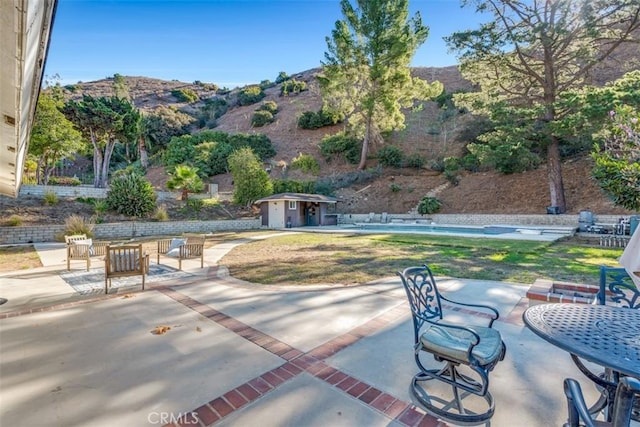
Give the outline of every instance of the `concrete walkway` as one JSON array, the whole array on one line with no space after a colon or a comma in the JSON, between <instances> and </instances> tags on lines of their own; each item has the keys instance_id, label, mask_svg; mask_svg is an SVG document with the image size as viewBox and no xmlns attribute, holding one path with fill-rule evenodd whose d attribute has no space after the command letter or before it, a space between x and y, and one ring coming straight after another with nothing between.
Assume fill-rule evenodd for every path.
<instances>
[{"instance_id":1,"label":"concrete walkway","mask_svg":"<svg viewBox=\"0 0 640 427\"><path fill-rule=\"evenodd\" d=\"M63 248L60 244L37 245L44 267L0 275L0 296L10 300L0 308L0 426L110 426L179 425L261 426L440 426L453 425L438 421L413 404L408 385L416 371L413 356L410 313L400 281L392 276L362 286L300 287L259 286L233 279L217 264L221 257L242 239L205 250L206 267L200 270L198 261L185 261L184 270L192 274L188 279L149 284L145 292L132 289L111 296L80 297L58 275L65 269ZM525 296L528 285L440 278L439 285L449 296L497 306L502 316L496 324L507 345L507 358L492 372L490 389L496 401L496 412L489 426L560 426L567 418L562 382L566 376L580 380L588 399L596 399L597 391L571 362L569 355L535 336L522 324L521 315L527 304ZM158 327L167 327L165 333L154 334Z\"/></svg>"}]
</instances>

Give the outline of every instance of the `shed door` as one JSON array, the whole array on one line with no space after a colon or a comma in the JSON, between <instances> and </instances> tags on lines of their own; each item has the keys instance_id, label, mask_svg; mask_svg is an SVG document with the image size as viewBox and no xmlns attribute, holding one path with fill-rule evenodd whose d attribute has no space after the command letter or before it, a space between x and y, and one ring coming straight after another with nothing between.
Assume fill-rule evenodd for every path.
<instances>
[{"instance_id":1,"label":"shed door","mask_svg":"<svg viewBox=\"0 0 640 427\"><path fill-rule=\"evenodd\" d=\"M269 228L285 228L285 221L284 214L285 216L284 207L284 202L280 201L276 202L269 202Z\"/></svg>"}]
</instances>

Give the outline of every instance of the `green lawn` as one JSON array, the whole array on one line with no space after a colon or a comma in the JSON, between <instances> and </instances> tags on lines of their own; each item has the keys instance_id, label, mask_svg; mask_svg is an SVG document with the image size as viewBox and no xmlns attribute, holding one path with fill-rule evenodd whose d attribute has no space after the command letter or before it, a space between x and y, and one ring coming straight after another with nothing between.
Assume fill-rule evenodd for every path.
<instances>
[{"instance_id":1,"label":"green lawn","mask_svg":"<svg viewBox=\"0 0 640 427\"><path fill-rule=\"evenodd\" d=\"M303 233L276 237L239 246L221 260L221 264L227 266L234 277L260 284L305 284L338 283L342 284L361 283L394 275L397 271L409 266L427 263L437 275L465 278L515 282L529 284L540 278L579 283L598 284L599 265L616 266L623 249L587 246L571 239L554 242L541 242L415 235L342 235L311 233Z\"/></svg>"}]
</instances>

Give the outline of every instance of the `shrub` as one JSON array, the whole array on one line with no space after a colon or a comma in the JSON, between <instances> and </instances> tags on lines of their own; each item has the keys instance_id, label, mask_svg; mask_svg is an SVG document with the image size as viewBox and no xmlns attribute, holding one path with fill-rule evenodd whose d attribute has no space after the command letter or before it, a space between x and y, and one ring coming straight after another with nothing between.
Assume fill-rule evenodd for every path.
<instances>
[{"instance_id":1,"label":"shrub","mask_svg":"<svg viewBox=\"0 0 640 427\"><path fill-rule=\"evenodd\" d=\"M18 215L11 215L7 220L7 225L10 226L18 226L22 225L23 221L21 217Z\"/></svg>"},{"instance_id":2,"label":"shrub","mask_svg":"<svg viewBox=\"0 0 640 427\"><path fill-rule=\"evenodd\" d=\"M305 173L310 173L317 176L320 171L320 166L317 160L313 156L301 153L292 160L290 166L292 170L300 170Z\"/></svg>"},{"instance_id":3,"label":"shrub","mask_svg":"<svg viewBox=\"0 0 640 427\"><path fill-rule=\"evenodd\" d=\"M274 115L278 112L278 106L276 102L272 101L267 101L263 103L262 103L258 109L256 110L261 111L267 111Z\"/></svg>"},{"instance_id":4,"label":"shrub","mask_svg":"<svg viewBox=\"0 0 640 427\"><path fill-rule=\"evenodd\" d=\"M417 153L413 153L406 156L405 157L405 165L408 167L417 169L421 169L424 165L426 163L426 159L421 155Z\"/></svg>"},{"instance_id":5,"label":"shrub","mask_svg":"<svg viewBox=\"0 0 640 427\"><path fill-rule=\"evenodd\" d=\"M293 79L291 80L287 80L282 83L280 90L280 96L287 96L290 94L297 94L303 91L307 90L307 86L306 82Z\"/></svg>"},{"instance_id":6,"label":"shrub","mask_svg":"<svg viewBox=\"0 0 640 427\"><path fill-rule=\"evenodd\" d=\"M99 214L103 214L109 210L108 205L106 201L107 200L96 200L94 204L94 212L99 215Z\"/></svg>"},{"instance_id":7,"label":"shrub","mask_svg":"<svg viewBox=\"0 0 640 427\"><path fill-rule=\"evenodd\" d=\"M417 209L418 213L423 214L432 214L437 212L441 209L442 204L437 198L429 196L424 196L421 200L418 205Z\"/></svg>"},{"instance_id":8,"label":"shrub","mask_svg":"<svg viewBox=\"0 0 640 427\"><path fill-rule=\"evenodd\" d=\"M262 80L259 85L261 89L265 90L275 86L277 84L267 79L266 80Z\"/></svg>"},{"instance_id":9,"label":"shrub","mask_svg":"<svg viewBox=\"0 0 640 427\"><path fill-rule=\"evenodd\" d=\"M334 125L340 122L345 119L338 113L328 112L324 110L321 110L317 112L307 111L302 114L298 120L298 127L305 129L317 129L322 127Z\"/></svg>"},{"instance_id":10,"label":"shrub","mask_svg":"<svg viewBox=\"0 0 640 427\"><path fill-rule=\"evenodd\" d=\"M401 190L401 186L395 183L391 183L390 186L390 190L393 192L399 192Z\"/></svg>"},{"instance_id":11,"label":"shrub","mask_svg":"<svg viewBox=\"0 0 640 427\"><path fill-rule=\"evenodd\" d=\"M170 92L175 97L176 97L179 102L183 102L190 103L197 101L199 98L196 92L191 89L187 88L182 88L180 89L175 89Z\"/></svg>"},{"instance_id":12,"label":"shrub","mask_svg":"<svg viewBox=\"0 0 640 427\"><path fill-rule=\"evenodd\" d=\"M59 200L57 195L54 191L50 190L46 190L44 194L44 201L46 205L53 205L57 204Z\"/></svg>"},{"instance_id":13,"label":"shrub","mask_svg":"<svg viewBox=\"0 0 640 427\"><path fill-rule=\"evenodd\" d=\"M254 104L262 100L265 96L264 91L259 86L253 85L245 88L241 90L238 94L238 101L240 105L244 106Z\"/></svg>"},{"instance_id":14,"label":"shrub","mask_svg":"<svg viewBox=\"0 0 640 427\"><path fill-rule=\"evenodd\" d=\"M106 198L106 203L110 209L122 214L134 217L143 217L154 211L156 207L156 195L152 185L143 177L135 173L121 175L113 178Z\"/></svg>"},{"instance_id":15,"label":"shrub","mask_svg":"<svg viewBox=\"0 0 640 427\"><path fill-rule=\"evenodd\" d=\"M399 147L395 146L386 145L378 151L377 156L379 161L383 166L394 167L401 167L403 159L403 152Z\"/></svg>"},{"instance_id":16,"label":"shrub","mask_svg":"<svg viewBox=\"0 0 640 427\"><path fill-rule=\"evenodd\" d=\"M336 134L325 136L319 144L320 152L328 162L339 156L343 156L350 164L357 164L360 159L361 144L359 140L345 132L340 132Z\"/></svg>"},{"instance_id":17,"label":"shrub","mask_svg":"<svg viewBox=\"0 0 640 427\"><path fill-rule=\"evenodd\" d=\"M277 77L275 81L276 84L280 84L287 80L291 79L290 78L286 72L282 71L281 71Z\"/></svg>"},{"instance_id":18,"label":"shrub","mask_svg":"<svg viewBox=\"0 0 640 427\"><path fill-rule=\"evenodd\" d=\"M267 124L271 123L275 121L275 119L272 113L268 111L264 110L255 111L252 117L251 124L254 127L261 127Z\"/></svg>"},{"instance_id":19,"label":"shrub","mask_svg":"<svg viewBox=\"0 0 640 427\"><path fill-rule=\"evenodd\" d=\"M84 234L91 239L94 235L93 231L94 229L94 225L92 221L83 217L74 214L66 218L65 221L64 234L67 235Z\"/></svg>"},{"instance_id":20,"label":"shrub","mask_svg":"<svg viewBox=\"0 0 640 427\"><path fill-rule=\"evenodd\" d=\"M79 178L75 177L53 176L52 175L49 179L48 184L51 185L73 186L77 186L82 184L81 180Z\"/></svg>"},{"instance_id":21,"label":"shrub","mask_svg":"<svg viewBox=\"0 0 640 427\"><path fill-rule=\"evenodd\" d=\"M479 170L480 166L480 162L477 156L471 153L469 153L463 157L461 161L461 165L464 169L472 172L476 172Z\"/></svg>"},{"instance_id":22,"label":"shrub","mask_svg":"<svg viewBox=\"0 0 640 427\"><path fill-rule=\"evenodd\" d=\"M158 208L157 206L155 213L154 212L154 217L157 221L164 222L169 220L169 216L167 211L165 207L159 206Z\"/></svg>"},{"instance_id":23,"label":"shrub","mask_svg":"<svg viewBox=\"0 0 640 427\"><path fill-rule=\"evenodd\" d=\"M299 193L316 193L316 186L314 181L310 181L290 180L282 179L284 180L273 180L273 191L275 194L288 192Z\"/></svg>"},{"instance_id":24,"label":"shrub","mask_svg":"<svg viewBox=\"0 0 640 427\"><path fill-rule=\"evenodd\" d=\"M188 199L186 203L186 208L190 211L194 212L198 212L201 211L204 206L204 202L200 199Z\"/></svg>"},{"instance_id":25,"label":"shrub","mask_svg":"<svg viewBox=\"0 0 640 427\"><path fill-rule=\"evenodd\" d=\"M213 91L214 92L218 91L219 87L216 84L212 83L205 83L199 80L195 80L193 84L201 87L209 91Z\"/></svg>"}]
</instances>

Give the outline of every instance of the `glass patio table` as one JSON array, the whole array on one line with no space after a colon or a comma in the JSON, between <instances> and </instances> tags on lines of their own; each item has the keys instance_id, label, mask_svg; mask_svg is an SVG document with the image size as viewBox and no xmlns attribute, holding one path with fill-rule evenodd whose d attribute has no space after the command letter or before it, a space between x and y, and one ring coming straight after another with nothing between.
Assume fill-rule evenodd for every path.
<instances>
[{"instance_id":1,"label":"glass patio table","mask_svg":"<svg viewBox=\"0 0 640 427\"><path fill-rule=\"evenodd\" d=\"M569 353L577 367L591 380L607 391L607 404L612 405L619 374L640 378L640 310L600 305L557 303L555 304L541 304L530 307L522 314L525 325L538 336ZM613 381L609 381L601 375L596 375L585 366L581 359L609 368L614 372ZM594 406L594 411L601 409Z\"/></svg>"}]
</instances>

